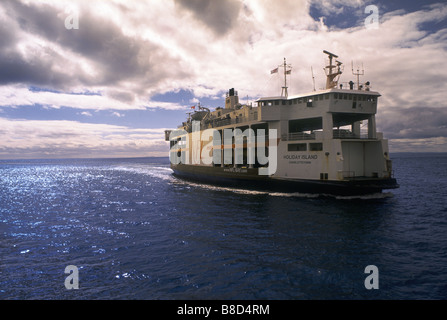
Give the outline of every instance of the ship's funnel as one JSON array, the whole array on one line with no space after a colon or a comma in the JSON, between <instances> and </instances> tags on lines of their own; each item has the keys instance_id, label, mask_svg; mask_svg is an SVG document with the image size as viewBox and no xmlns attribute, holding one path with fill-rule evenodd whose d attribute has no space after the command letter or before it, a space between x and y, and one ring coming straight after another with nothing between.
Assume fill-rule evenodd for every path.
<instances>
[{"instance_id":1,"label":"ship's funnel","mask_svg":"<svg viewBox=\"0 0 447 320\"><path fill-rule=\"evenodd\" d=\"M235 109L239 102L237 90L236 92L234 88L231 88L227 94L227 96L225 102L225 109Z\"/></svg>"}]
</instances>

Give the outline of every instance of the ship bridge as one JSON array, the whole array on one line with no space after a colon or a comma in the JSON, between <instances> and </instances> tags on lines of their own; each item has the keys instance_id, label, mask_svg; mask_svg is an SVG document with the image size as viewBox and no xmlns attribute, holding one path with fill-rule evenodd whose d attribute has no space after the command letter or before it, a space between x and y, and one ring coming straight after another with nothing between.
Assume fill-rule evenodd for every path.
<instances>
[{"instance_id":1,"label":"ship bridge","mask_svg":"<svg viewBox=\"0 0 447 320\"><path fill-rule=\"evenodd\" d=\"M308 137L315 137L315 131L325 131L325 138L344 138L359 139L363 138L374 139L376 136L375 115L377 111L377 104L380 94L376 92L360 90L338 89L329 89L312 92L307 94L285 98L286 97L268 97L257 100L258 107L259 121L272 122L281 122L281 135L284 140L290 140L299 136ZM367 124L367 132L361 133L361 126Z\"/></svg>"}]
</instances>

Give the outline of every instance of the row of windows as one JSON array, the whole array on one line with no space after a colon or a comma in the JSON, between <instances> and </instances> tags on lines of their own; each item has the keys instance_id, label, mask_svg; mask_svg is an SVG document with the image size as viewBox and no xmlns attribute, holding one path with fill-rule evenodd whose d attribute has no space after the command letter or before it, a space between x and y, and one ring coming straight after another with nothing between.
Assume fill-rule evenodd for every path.
<instances>
[{"instance_id":1,"label":"row of windows","mask_svg":"<svg viewBox=\"0 0 447 320\"><path fill-rule=\"evenodd\" d=\"M288 100L281 100L267 101L259 102L261 106L286 105L306 103L308 104L317 101L328 100L332 94L328 93L327 94L311 96L307 97L299 98ZM377 98L375 96L367 95L363 95L344 93L332 93L334 99L339 99L357 101L376 101Z\"/></svg>"},{"instance_id":2,"label":"row of windows","mask_svg":"<svg viewBox=\"0 0 447 320\"><path fill-rule=\"evenodd\" d=\"M308 149L308 144L309 146L309 151L322 151L323 149L323 144L321 143L308 143L310 144L304 143L298 143L296 144L288 144L288 150L289 152L300 151L307 151Z\"/></svg>"},{"instance_id":3,"label":"row of windows","mask_svg":"<svg viewBox=\"0 0 447 320\"><path fill-rule=\"evenodd\" d=\"M376 101L377 98L375 96L367 95L360 95L344 93L334 93L334 98L337 99L349 100L358 101Z\"/></svg>"}]
</instances>

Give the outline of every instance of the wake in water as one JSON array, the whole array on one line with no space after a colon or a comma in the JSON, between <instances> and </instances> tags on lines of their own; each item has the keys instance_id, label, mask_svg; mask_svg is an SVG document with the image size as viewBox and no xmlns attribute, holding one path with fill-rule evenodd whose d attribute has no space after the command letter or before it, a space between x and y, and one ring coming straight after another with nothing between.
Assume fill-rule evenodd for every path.
<instances>
[{"instance_id":1,"label":"wake in water","mask_svg":"<svg viewBox=\"0 0 447 320\"><path fill-rule=\"evenodd\" d=\"M157 166L136 165L134 166L124 166L126 167L120 166L113 168L118 171L122 171L131 172L139 174L146 175L157 178L167 181L171 181L171 182L175 180L175 177L172 176L173 171L169 167Z\"/></svg>"},{"instance_id":2,"label":"wake in water","mask_svg":"<svg viewBox=\"0 0 447 320\"><path fill-rule=\"evenodd\" d=\"M290 193L280 192L276 192L257 190L243 189L235 187L226 187L214 185L192 182L184 180L178 178L174 178L176 184L189 186L189 187L205 189L212 191L230 192L238 194L255 195L265 195L273 197L303 198L313 199L318 198L332 198L338 200L374 200L385 199L394 197L393 193L376 193L367 195L345 196L341 196L319 193L302 193L296 192Z\"/></svg>"}]
</instances>

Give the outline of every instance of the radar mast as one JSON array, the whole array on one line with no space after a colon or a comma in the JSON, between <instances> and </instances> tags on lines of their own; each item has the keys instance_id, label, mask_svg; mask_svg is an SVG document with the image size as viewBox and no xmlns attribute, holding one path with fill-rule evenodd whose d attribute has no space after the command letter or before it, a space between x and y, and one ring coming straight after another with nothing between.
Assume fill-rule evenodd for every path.
<instances>
[{"instance_id":1,"label":"radar mast","mask_svg":"<svg viewBox=\"0 0 447 320\"><path fill-rule=\"evenodd\" d=\"M323 53L327 54L329 58L329 63L330 64L325 67L325 71L327 78L326 85L326 89L329 89L337 87L338 82L338 78L342 73L341 67L342 63L341 61L335 60L335 65L333 59L338 57L338 56L323 49Z\"/></svg>"}]
</instances>

